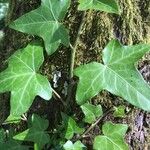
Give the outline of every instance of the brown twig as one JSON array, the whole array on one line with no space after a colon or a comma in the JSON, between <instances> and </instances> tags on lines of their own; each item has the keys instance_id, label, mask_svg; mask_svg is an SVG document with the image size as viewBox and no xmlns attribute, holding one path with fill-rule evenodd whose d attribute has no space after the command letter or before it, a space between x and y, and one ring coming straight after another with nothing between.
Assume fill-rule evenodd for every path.
<instances>
[{"instance_id":1,"label":"brown twig","mask_svg":"<svg viewBox=\"0 0 150 150\"><path fill-rule=\"evenodd\" d=\"M53 89L52 90L53 92L57 98L61 101L64 106L65 108L67 104L66 104L58 93Z\"/></svg>"},{"instance_id":2,"label":"brown twig","mask_svg":"<svg viewBox=\"0 0 150 150\"><path fill-rule=\"evenodd\" d=\"M92 124L91 125L83 134L76 138L79 139L80 139L88 137L88 135L87 135L97 124L111 112L113 111L113 108L111 108L102 115L104 116L101 116Z\"/></svg>"},{"instance_id":3,"label":"brown twig","mask_svg":"<svg viewBox=\"0 0 150 150\"><path fill-rule=\"evenodd\" d=\"M74 45L70 44L71 51L71 55L70 70L70 80L73 76L73 73L75 61L75 55L77 50L78 44L80 40L80 36L84 25L84 17L85 19L86 12L84 12L82 16L81 22L78 30L76 39Z\"/></svg>"}]
</instances>

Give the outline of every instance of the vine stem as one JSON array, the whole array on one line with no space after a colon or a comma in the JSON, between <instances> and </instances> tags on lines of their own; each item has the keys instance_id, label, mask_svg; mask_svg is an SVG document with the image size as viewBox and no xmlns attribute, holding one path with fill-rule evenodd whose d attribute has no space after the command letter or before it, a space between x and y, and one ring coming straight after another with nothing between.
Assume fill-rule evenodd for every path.
<instances>
[{"instance_id":1,"label":"vine stem","mask_svg":"<svg viewBox=\"0 0 150 150\"><path fill-rule=\"evenodd\" d=\"M16 4L16 0L10 0L9 3L9 7L7 16L5 22L7 25L10 23L12 15L13 15L13 12Z\"/></svg>"},{"instance_id":2,"label":"vine stem","mask_svg":"<svg viewBox=\"0 0 150 150\"><path fill-rule=\"evenodd\" d=\"M56 97L61 101L64 106L65 108L67 104L66 104L58 93L52 88L52 90Z\"/></svg>"},{"instance_id":3,"label":"vine stem","mask_svg":"<svg viewBox=\"0 0 150 150\"><path fill-rule=\"evenodd\" d=\"M82 16L81 22L78 30L76 39L74 45L70 44L71 51L71 55L70 70L70 81L73 76L73 73L75 61L75 57L78 45L79 41L80 41L80 37L84 24L84 20L86 13L85 11Z\"/></svg>"},{"instance_id":4,"label":"vine stem","mask_svg":"<svg viewBox=\"0 0 150 150\"><path fill-rule=\"evenodd\" d=\"M111 112L113 111L113 108L110 108L109 110L105 112L103 116L101 116L92 124L91 125L81 136L77 137L77 139L81 139L89 136L86 135L99 123L99 122Z\"/></svg>"}]
</instances>

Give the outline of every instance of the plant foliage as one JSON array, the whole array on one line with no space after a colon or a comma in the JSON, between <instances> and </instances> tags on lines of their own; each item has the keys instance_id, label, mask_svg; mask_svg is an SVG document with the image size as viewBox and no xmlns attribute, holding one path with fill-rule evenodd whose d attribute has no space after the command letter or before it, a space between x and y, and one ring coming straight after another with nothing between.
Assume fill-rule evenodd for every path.
<instances>
[{"instance_id":1,"label":"plant foliage","mask_svg":"<svg viewBox=\"0 0 150 150\"><path fill-rule=\"evenodd\" d=\"M82 149L86 147L80 142L82 141L77 141L73 144L71 141L67 141L64 145L63 148L64 146L64 150L84 150Z\"/></svg>"},{"instance_id":2,"label":"plant foliage","mask_svg":"<svg viewBox=\"0 0 150 150\"><path fill-rule=\"evenodd\" d=\"M129 150L129 149L127 145L124 141L124 137L126 132L128 128L127 125L121 124L112 124L111 122L107 122L103 125L102 130L102 131L104 135L100 135L95 137L94 142L94 147L93 145L94 150L109 150L107 149L112 150Z\"/></svg>"},{"instance_id":3,"label":"plant foliage","mask_svg":"<svg viewBox=\"0 0 150 150\"><path fill-rule=\"evenodd\" d=\"M22 143L19 141L14 140L9 137L6 141L6 134L4 130L2 129L0 129L0 150L28 150L29 149L28 146L24 146L20 144Z\"/></svg>"},{"instance_id":4,"label":"plant foliage","mask_svg":"<svg viewBox=\"0 0 150 150\"><path fill-rule=\"evenodd\" d=\"M102 125L102 129L103 135L99 135L95 137L93 133L100 122L106 115L110 113L112 109L111 109L103 115L101 104L96 106L86 102L103 90L106 90L113 94L120 96L132 104L145 110L150 111L150 88L137 70L136 62L147 52L150 50L150 45L145 44L141 44L130 46L124 46L116 40L112 40L105 48L103 52L103 63L94 62L78 67L73 74L79 77L79 81L76 93L76 100L82 110L78 113L69 111L68 107L59 94L53 89L54 92L57 97L64 105L64 112L62 112L62 124L55 127L52 130L48 131L49 121L35 114L32 115L30 124L26 130L12 137L9 129L6 137L6 132L4 129L0 129L0 150L25 150L31 148L36 150L43 149L54 149L75 150L87 149L84 144L84 139L89 137L94 140L93 145L93 149L98 150L127 150L129 149L123 138L128 128L127 125L121 124L114 124L110 122L107 122ZM10 115L4 124L17 123L22 119L21 116L23 113L27 112L33 101L37 95L46 100L49 100L52 96L52 89L47 78L41 75L39 70L44 60L43 48L39 46L29 45L27 47L19 50L9 58L8 68L0 73L0 93L11 92L11 99L10 103L11 107ZM73 71L75 53L83 26L84 22L84 17L80 26L74 46L71 45L69 41L69 30L64 26L63 21L71 3L71 0L41 0L41 5L36 9L25 14L10 24L10 28L17 30L21 32L41 37L43 39L46 51L50 55L54 53L60 44L71 47L71 65L70 70ZM78 0L79 3L78 10L98 10L110 13L120 14L120 10L116 1L117 0ZM125 117L125 106L120 106L115 108L114 117ZM67 100L71 98L74 88L71 81L67 92ZM82 114L83 111L84 117L78 118L78 115ZM27 121L28 115L23 117ZM32 142L34 146L31 143L29 147L28 142ZM0 2L4 2L6 0L1 0ZM68 116L70 113L73 117Z\"/></svg>"},{"instance_id":5,"label":"plant foliage","mask_svg":"<svg viewBox=\"0 0 150 150\"><path fill-rule=\"evenodd\" d=\"M81 106L81 108L85 116L84 121L91 124L92 123L95 121L96 121L97 118L101 116L103 115L101 114L103 114L101 105L99 105L95 106L91 104L85 103L85 104Z\"/></svg>"},{"instance_id":6,"label":"plant foliage","mask_svg":"<svg viewBox=\"0 0 150 150\"><path fill-rule=\"evenodd\" d=\"M42 0L41 6L35 10L31 11L32 12L27 13L16 20L10 24L10 28L26 33L39 36L43 38L45 44L45 48L48 54L51 54L55 52L59 45L61 43L68 47L69 43L69 38L68 31L65 27L61 22L64 18L68 8L70 5L70 0Z\"/></svg>"},{"instance_id":7,"label":"plant foliage","mask_svg":"<svg viewBox=\"0 0 150 150\"><path fill-rule=\"evenodd\" d=\"M118 5L116 1L117 0L108 0L110 1L106 0L79 0L79 8L77 9L82 10L84 10L91 9L104 11L106 12L119 14L120 12Z\"/></svg>"},{"instance_id":8,"label":"plant foliage","mask_svg":"<svg viewBox=\"0 0 150 150\"><path fill-rule=\"evenodd\" d=\"M48 120L42 118L37 115L33 114L32 119L32 126L28 129L21 133L18 133L20 134L14 136L13 138L16 140L26 141L30 141L36 143L40 149L42 149L44 145L48 143L50 138L48 134L44 131L48 128L49 122L48 124Z\"/></svg>"},{"instance_id":9,"label":"plant foliage","mask_svg":"<svg viewBox=\"0 0 150 150\"><path fill-rule=\"evenodd\" d=\"M75 70L74 74L79 77L79 83L77 88L76 99L78 104L83 104L101 91L106 90L113 94L120 96L132 104L136 106L145 110L150 111L150 88L146 82L144 80L141 75L137 70L135 66L135 64L144 54L150 50L150 45L146 44L142 44L131 46L124 46L120 44L117 40L112 40L105 48L103 52L103 60L104 64L94 62L81 66Z\"/></svg>"},{"instance_id":10,"label":"plant foliage","mask_svg":"<svg viewBox=\"0 0 150 150\"><path fill-rule=\"evenodd\" d=\"M65 131L65 138L68 139L68 140L73 138L74 134L80 134L84 132L84 129L79 127L76 122L73 118L63 113L62 115L64 123Z\"/></svg>"},{"instance_id":11,"label":"plant foliage","mask_svg":"<svg viewBox=\"0 0 150 150\"><path fill-rule=\"evenodd\" d=\"M11 110L10 114L13 116L19 116L26 112L28 110L32 103L36 95L38 95L44 99L48 100L50 99L52 95L52 91L51 87L47 78L37 73L40 67L44 60L43 53L43 49L39 46L28 45L27 47L18 51L12 56L10 57L9 61L9 65L7 69L0 73L0 93L11 91Z\"/></svg>"}]
</instances>

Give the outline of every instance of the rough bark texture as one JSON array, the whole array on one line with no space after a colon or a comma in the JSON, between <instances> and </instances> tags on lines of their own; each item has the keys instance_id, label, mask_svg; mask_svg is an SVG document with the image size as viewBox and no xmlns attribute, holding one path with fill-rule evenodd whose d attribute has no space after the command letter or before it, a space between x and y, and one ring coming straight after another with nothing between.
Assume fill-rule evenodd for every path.
<instances>
[{"instance_id":1,"label":"rough bark texture","mask_svg":"<svg viewBox=\"0 0 150 150\"><path fill-rule=\"evenodd\" d=\"M150 43L150 0L119 0L119 4L123 13L119 16L115 15L97 11L89 11L85 12L83 20L84 24L78 45L75 61L75 66L79 66L79 65L93 61L97 61L101 62L101 52L104 47L110 39L116 38L120 40L123 44L135 44L141 42L147 43L148 42ZM150 144L148 148L148 143L150 143L149 128L150 119L150 114L137 109L131 107L129 104L126 103L125 104L130 110L127 117L124 119L115 119L111 116L109 116L105 119L111 120L115 122L121 122L129 124L130 128L126 138L128 143L131 145L131 149L138 150L146 150L150 149ZM68 82L69 78L68 71L69 73L70 59L70 49L62 46L60 46L59 50L52 56L46 58L42 68L42 73L48 76L51 81L52 77L51 73L56 70L62 72L62 76L59 80L59 85L57 89L56 89L65 100L67 98L62 93L65 81ZM0 61L1 70L6 67L5 61L16 49L24 47L34 38L31 36L14 31L6 27L4 40L2 46L1 44L2 49L0 52ZM11 0L12 4L11 4L8 16L6 20L6 24L20 16L25 13L35 8L40 4L40 0L31 0L23 1ZM84 12L77 11L77 1L72 1L71 7L66 17L65 22L66 25L70 30L71 43L74 44L77 34L78 29L80 25L82 16ZM108 108L114 105L124 104L124 102L120 101L120 98L114 96L104 91L94 98L94 102L102 104L104 108ZM32 108L32 112L36 112L44 110L50 115L50 119L55 119L57 108L53 108L53 105L59 105L51 101L47 103L43 101L35 101L38 103L33 104ZM0 96L0 105L1 109L0 116L2 122L8 114L6 110L6 107L8 111L9 101L9 97L6 93ZM150 67L147 67L150 63L150 59L148 55L140 64L141 71L146 65L146 72L141 72L145 75ZM42 108L35 110L39 107L37 106L41 107L39 103L42 103ZM145 79L149 80L148 74Z\"/></svg>"}]
</instances>

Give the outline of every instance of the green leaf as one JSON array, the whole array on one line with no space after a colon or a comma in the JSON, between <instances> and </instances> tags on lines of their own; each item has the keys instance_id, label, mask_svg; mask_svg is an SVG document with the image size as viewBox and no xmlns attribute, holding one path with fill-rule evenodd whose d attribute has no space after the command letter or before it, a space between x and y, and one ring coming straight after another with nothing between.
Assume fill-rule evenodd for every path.
<instances>
[{"instance_id":1,"label":"green leaf","mask_svg":"<svg viewBox=\"0 0 150 150\"><path fill-rule=\"evenodd\" d=\"M104 64L99 64L101 63L94 62L81 66L75 70L74 74L79 77L79 83L77 89L76 95L76 99L78 104L84 104L88 100L99 93L100 91L105 90L109 91L111 93L119 96L123 98L132 104L145 110L150 111L150 88L146 82L144 80L141 75L137 70L135 66L135 64L144 54L150 50L150 45L146 44L141 44L130 46L124 46L120 44L117 40L112 40L106 47L103 52L103 60Z\"/></svg>"},{"instance_id":2,"label":"green leaf","mask_svg":"<svg viewBox=\"0 0 150 150\"><path fill-rule=\"evenodd\" d=\"M63 113L62 114L63 119L65 126L66 129L65 134L65 138L69 140L69 139L73 138L74 134L80 134L84 132L84 129L79 127L76 122L72 117L70 117L67 115Z\"/></svg>"},{"instance_id":3,"label":"green leaf","mask_svg":"<svg viewBox=\"0 0 150 150\"><path fill-rule=\"evenodd\" d=\"M11 136L11 134L12 134L10 130L9 131L9 137L7 133L7 136L4 130L5 129L0 129L0 150L28 150L29 149L28 146L25 146L21 145L21 142L13 140Z\"/></svg>"},{"instance_id":4,"label":"green leaf","mask_svg":"<svg viewBox=\"0 0 150 150\"><path fill-rule=\"evenodd\" d=\"M103 114L101 105L94 106L94 105L86 103L87 104L82 105L81 108L85 116L84 121L91 124L92 123L95 121L97 120L95 119L99 117Z\"/></svg>"},{"instance_id":5,"label":"green leaf","mask_svg":"<svg viewBox=\"0 0 150 150\"><path fill-rule=\"evenodd\" d=\"M45 44L45 48L48 54L51 54L55 52L59 45L61 43L68 47L69 43L69 38L68 31L62 23L61 23L64 18L68 8L70 5L70 0L42 0L41 6L38 8L22 16L21 17L10 24L10 28L26 33L39 36L42 38L43 38Z\"/></svg>"},{"instance_id":6,"label":"green leaf","mask_svg":"<svg viewBox=\"0 0 150 150\"><path fill-rule=\"evenodd\" d=\"M48 134L44 132L46 131L45 130L48 128L49 122L48 124L48 120L42 118L37 115L34 114L32 117L32 127L19 134L14 136L13 138L16 140L26 141L30 141L35 143L39 146L38 147L42 148L44 145L48 143L50 138Z\"/></svg>"},{"instance_id":7,"label":"green leaf","mask_svg":"<svg viewBox=\"0 0 150 150\"><path fill-rule=\"evenodd\" d=\"M3 143L0 143L0 149L3 150L29 150L29 147L21 145L21 143L17 141L13 140L8 141Z\"/></svg>"},{"instance_id":8,"label":"green leaf","mask_svg":"<svg viewBox=\"0 0 150 150\"><path fill-rule=\"evenodd\" d=\"M84 10L91 9L103 11L110 13L113 13L120 14L120 9L119 11L118 5L116 1L117 0L79 0L79 5L78 9L80 10Z\"/></svg>"},{"instance_id":9,"label":"green leaf","mask_svg":"<svg viewBox=\"0 0 150 150\"><path fill-rule=\"evenodd\" d=\"M122 118L125 117L125 106L117 106L119 107L115 107L115 110L113 114L114 117L118 117Z\"/></svg>"},{"instance_id":10,"label":"green leaf","mask_svg":"<svg viewBox=\"0 0 150 150\"><path fill-rule=\"evenodd\" d=\"M83 150L84 147L85 149L85 146L80 142L82 141L77 141L73 144L71 141L67 141L63 146L64 150Z\"/></svg>"},{"instance_id":11,"label":"green leaf","mask_svg":"<svg viewBox=\"0 0 150 150\"><path fill-rule=\"evenodd\" d=\"M128 146L124 141L124 137L126 132L128 128L127 125L123 124L113 124L110 122L108 122L103 125L102 130L104 135L100 135L95 137L94 142L94 146L93 144L94 150L109 150L107 149L112 150L129 150Z\"/></svg>"},{"instance_id":12,"label":"green leaf","mask_svg":"<svg viewBox=\"0 0 150 150\"><path fill-rule=\"evenodd\" d=\"M20 50L15 53L9 60L9 64L8 68L1 73L0 74L0 93L11 91L11 116L19 117L19 116L27 111L31 105L36 95L38 95L44 99L48 100L51 98L52 94L52 90L48 80L43 76L37 73L36 73L40 67L44 60L42 48L38 46L34 46L28 45L24 50Z\"/></svg>"}]
</instances>

